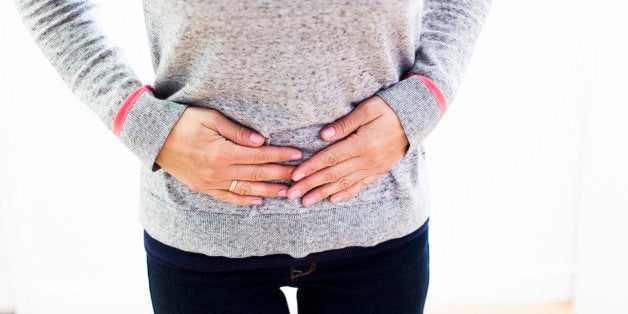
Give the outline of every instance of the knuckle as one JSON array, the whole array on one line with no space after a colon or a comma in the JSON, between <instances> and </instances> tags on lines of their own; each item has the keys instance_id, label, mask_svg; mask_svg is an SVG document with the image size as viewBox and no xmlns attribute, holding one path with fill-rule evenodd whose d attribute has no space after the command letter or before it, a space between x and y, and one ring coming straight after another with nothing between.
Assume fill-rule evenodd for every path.
<instances>
[{"instance_id":1,"label":"knuckle","mask_svg":"<svg viewBox=\"0 0 628 314\"><path fill-rule=\"evenodd\" d=\"M313 189L313 188L317 186L312 182L304 182L300 189L303 191L309 191Z\"/></svg>"},{"instance_id":2,"label":"knuckle","mask_svg":"<svg viewBox=\"0 0 628 314\"><path fill-rule=\"evenodd\" d=\"M344 179L340 181L339 184L340 189L345 190L350 188L353 184L353 182L348 179Z\"/></svg>"},{"instance_id":3,"label":"knuckle","mask_svg":"<svg viewBox=\"0 0 628 314\"><path fill-rule=\"evenodd\" d=\"M330 171L332 170L325 172L325 178L326 182L334 182L340 179L340 174L336 171Z\"/></svg>"},{"instance_id":4,"label":"knuckle","mask_svg":"<svg viewBox=\"0 0 628 314\"><path fill-rule=\"evenodd\" d=\"M222 197L222 201L231 203L240 204L240 200L233 195L228 192L222 193L221 191Z\"/></svg>"},{"instance_id":5,"label":"knuckle","mask_svg":"<svg viewBox=\"0 0 628 314\"><path fill-rule=\"evenodd\" d=\"M252 177L251 177L253 181L264 181L268 176L268 171L265 169L261 167L259 167L252 173Z\"/></svg>"},{"instance_id":6,"label":"knuckle","mask_svg":"<svg viewBox=\"0 0 628 314\"><path fill-rule=\"evenodd\" d=\"M324 158L324 166L328 167L334 165L338 163L339 158L337 154L333 152L327 152Z\"/></svg>"},{"instance_id":7,"label":"knuckle","mask_svg":"<svg viewBox=\"0 0 628 314\"><path fill-rule=\"evenodd\" d=\"M338 120L335 127L336 127L340 130L342 134L348 134L351 128L351 123L352 119L349 117L345 117L344 119Z\"/></svg>"},{"instance_id":8,"label":"knuckle","mask_svg":"<svg viewBox=\"0 0 628 314\"><path fill-rule=\"evenodd\" d=\"M259 151L253 155L254 160L257 164L266 163L266 162L268 159L267 154L263 151Z\"/></svg>"},{"instance_id":9,"label":"knuckle","mask_svg":"<svg viewBox=\"0 0 628 314\"><path fill-rule=\"evenodd\" d=\"M369 117L372 117L378 115L381 109L381 104L374 102L376 101L373 101L365 103L362 109L365 115Z\"/></svg>"},{"instance_id":10,"label":"knuckle","mask_svg":"<svg viewBox=\"0 0 628 314\"><path fill-rule=\"evenodd\" d=\"M248 130L240 125L234 124L235 130L234 130L237 138L238 140L243 141L248 140Z\"/></svg>"},{"instance_id":11,"label":"knuckle","mask_svg":"<svg viewBox=\"0 0 628 314\"><path fill-rule=\"evenodd\" d=\"M250 195L252 188L252 187L251 183L247 182L243 182L239 184L238 185L235 191L237 194L244 195Z\"/></svg>"}]
</instances>

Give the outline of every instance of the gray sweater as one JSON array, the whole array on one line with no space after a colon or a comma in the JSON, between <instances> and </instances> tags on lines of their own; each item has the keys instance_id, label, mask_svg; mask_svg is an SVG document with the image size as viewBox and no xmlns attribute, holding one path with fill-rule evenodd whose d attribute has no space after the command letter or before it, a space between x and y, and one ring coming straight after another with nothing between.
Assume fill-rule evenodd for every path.
<instances>
[{"instance_id":1,"label":"gray sweater","mask_svg":"<svg viewBox=\"0 0 628 314\"><path fill-rule=\"evenodd\" d=\"M183 250L212 256L243 257L284 253L299 258L311 253L354 246L370 246L411 233L427 220L429 213L429 192L422 141L436 126L444 111L451 103L490 5L489 0L427 0L421 1L347 0L270 0L236 1L144 0L145 19L155 73L152 92L144 92L135 101L122 126L118 139L142 161L139 217L142 225L151 236L163 243ZM231 119L264 135L267 145L291 146L302 150L304 160L331 144L319 138L320 128L352 111L353 106L376 94L381 96L398 114L410 143L407 153L393 168L351 199L335 205L326 200L304 208L299 199L267 198L262 205L245 207L223 202L203 193L195 192L153 162L176 121L189 105L216 109ZM101 118L107 128L113 130L113 120L125 99L143 85L91 16L95 4L86 0L16 0L17 7L32 36L74 94Z\"/></svg>"}]
</instances>

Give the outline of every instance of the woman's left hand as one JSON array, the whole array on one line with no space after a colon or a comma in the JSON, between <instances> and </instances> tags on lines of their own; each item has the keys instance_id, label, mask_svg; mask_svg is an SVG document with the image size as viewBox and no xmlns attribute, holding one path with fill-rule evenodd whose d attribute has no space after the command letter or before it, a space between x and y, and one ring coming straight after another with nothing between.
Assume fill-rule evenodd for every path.
<instances>
[{"instance_id":1,"label":"woman's left hand","mask_svg":"<svg viewBox=\"0 0 628 314\"><path fill-rule=\"evenodd\" d=\"M327 141L340 140L314 155L295 169L292 174L293 185L287 191L288 198L292 200L302 195L302 204L307 207L328 197L332 203L337 203L350 198L371 184L381 175L391 170L396 163L404 156L408 146L408 141L401 123L392 108L380 96L372 96L359 104L347 115L322 129L320 133L322 138Z\"/></svg>"}]
</instances>

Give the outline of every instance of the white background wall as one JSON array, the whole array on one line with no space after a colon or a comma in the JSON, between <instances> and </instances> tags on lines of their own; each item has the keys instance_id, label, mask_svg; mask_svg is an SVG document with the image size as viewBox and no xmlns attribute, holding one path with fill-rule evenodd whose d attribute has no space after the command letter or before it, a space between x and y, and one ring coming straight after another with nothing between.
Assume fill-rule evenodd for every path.
<instances>
[{"instance_id":1,"label":"white background wall","mask_svg":"<svg viewBox=\"0 0 628 314\"><path fill-rule=\"evenodd\" d=\"M433 198L431 229L432 272L429 305L574 301L579 313L628 313L626 255L628 199L623 194L628 186L628 149L621 135L628 134L626 90L628 65L625 30L628 25L619 5L606 1L580 0L534 1L495 1L457 99L426 143ZM141 230L136 217L139 162L64 85L27 34L10 1L1 2L0 97L0 231L0 309L18 308L19 313L150 313ZM130 63L147 84L153 78L141 11L141 2L116 0L102 3L103 21L112 40L125 51Z\"/></svg>"},{"instance_id":2,"label":"white background wall","mask_svg":"<svg viewBox=\"0 0 628 314\"><path fill-rule=\"evenodd\" d=\"M597 19L586 29L587 51L585 66L588 76L584 79L587 85L586 104L586 125L580 206L578 214L579 230L577 241L577 260L576 281L574 298L577 309L582 313L628 313L628 230L627 226L628 214L628 151L626 137L628 133L628 93L628 38L625 33L628 28L628 20L625 15L626 7L616 3L608 6L598 5L590 5L588 11Z\"/></svg>"}]
</instances>

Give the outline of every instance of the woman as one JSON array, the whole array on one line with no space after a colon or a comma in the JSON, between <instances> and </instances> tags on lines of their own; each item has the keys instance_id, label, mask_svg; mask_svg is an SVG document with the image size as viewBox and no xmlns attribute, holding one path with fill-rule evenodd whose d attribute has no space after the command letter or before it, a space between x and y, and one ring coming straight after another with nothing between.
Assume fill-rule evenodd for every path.
<instances>
[{"instance_id":1,"label":"woman","mask_svg":"<svg viewBox=\"0 0 628 314\"><path fill-rule=\"evenodd\" d=\"M488 0L425 0L422 7L418 1L333 1L234 1L144 0L144 11L156 77L152 85L143 85L89 15L94 4L85 0L15 0L30 33L70 88L141 161L140 221L144 229L151 300L156 313L288 313L287 305L279 286L297 286L299 313L422 313L429 279L428 221L429 203L422 140L433 130L452 100L489 7Z\"/></svg>"}]
</instances>

